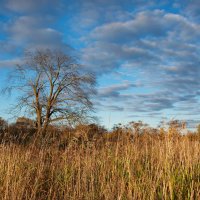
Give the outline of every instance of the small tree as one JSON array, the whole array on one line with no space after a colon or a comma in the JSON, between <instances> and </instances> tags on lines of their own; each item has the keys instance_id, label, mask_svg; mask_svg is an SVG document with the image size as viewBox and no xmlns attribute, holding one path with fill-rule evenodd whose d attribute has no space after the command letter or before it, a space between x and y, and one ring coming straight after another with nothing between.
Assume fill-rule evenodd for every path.
<instances>
[{"instance_id":1,"label":"small tree","mask_svg":"<svg viewBox=\"0 0 200 200\"><path fill-rule=\"evenodd\" d=\"M200 140L200 124L198 124L197 129L197 134Z\"/></svg>"},{"instance_id":2,"label":"small tree","mask_svg":"<svg viewBox=\"0 0 200 200\"><path fill-rule=\"evenodd\" d=\"M90 98L94 91L95 78L90 74L83 73L81 70L81 66L76 61L76 60L62 52L49 50L37 50L39 51L26 53L24 64L17 66L16 70L12 74L11 78L12 82L7 88L9 91L14 89L20 91L20 93L16 108L22 111L32 114L36 119L37 132L40 133L45 134L49 124L60 121L64 121L70 123L80 121L85 118L85 117L92 107L92 103Z\"/></svg>"},{"instance_id":3,"label":"small tree","mask_svg":"<svg viewBox=\"0 0 200 200\"><path fill-rule=\"evenodd\" d=\"M0 143L4 138L8 128L8 124L1 116L0 119Z\"/></svg>"},{"instance_id":4,"label":"small tree","mask_svg":"<svg viewBox=\"0 0 200 200\"><path fill-rule=\"evenodd\" d=\"M0 118L0 134L4 133L8 126L8 124L1 116Z\"/></svg>"}]
</instances>

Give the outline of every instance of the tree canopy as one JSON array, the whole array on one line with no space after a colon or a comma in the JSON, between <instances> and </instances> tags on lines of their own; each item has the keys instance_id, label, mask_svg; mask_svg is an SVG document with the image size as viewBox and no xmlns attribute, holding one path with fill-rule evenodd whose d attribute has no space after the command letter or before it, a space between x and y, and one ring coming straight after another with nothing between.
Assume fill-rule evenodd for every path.
<instances>
[{"instance_id":1,"label":"tree canopy","mask_svg":"<svg viewBox=\"0 0 200 200\"><path fill-rule=\"evenodd\" d=\"M10 84L7 88L7 90L19 90L19 96L16 107L17 109L22 110L31 114L35 117L38 130L39 131L45 132L49 124L60 121L70 123L80 121L84 119L92 108L91 95L94 95L95 78L92 74L86 73L82 70L82 66L75 59L61 51L53 51L48 49L46 50L38 50L34 52L30 52L26 53L23 64L17 66L10 79Z\"/></svg>"}]
</instances>

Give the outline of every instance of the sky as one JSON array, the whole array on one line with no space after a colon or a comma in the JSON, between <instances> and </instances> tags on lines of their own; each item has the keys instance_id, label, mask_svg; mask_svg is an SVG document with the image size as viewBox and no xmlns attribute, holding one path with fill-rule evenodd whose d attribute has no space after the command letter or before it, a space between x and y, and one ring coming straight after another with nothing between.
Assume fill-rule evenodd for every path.
<instances>
[{"instance_id":1,"label":"sky","mask_svg":"<svg viewBox=\"0 0 200 200\"><path fill-rule=\"evenodd\" d=\"M97 74L97 96L93 99L96 113L101 124L109 128L118 123L126 123L132 121L142 120L150 125L155 126L162 120L178 119L188 121L190 127L196 126L200 119L200 20L200 0L153 0L149 1L145 0L0 0L0 72L1 76L0 87L5 86L6 75L9 70L15 67L16 63L20 63L24 49L51 48L58 48L66 52L71 51L76 52L76 56L87 71ZM1 94L0 103L0 116L8 119L7 109L10 105L15 103L14 97L7 97Z\"/></svg>"}]
</instances>

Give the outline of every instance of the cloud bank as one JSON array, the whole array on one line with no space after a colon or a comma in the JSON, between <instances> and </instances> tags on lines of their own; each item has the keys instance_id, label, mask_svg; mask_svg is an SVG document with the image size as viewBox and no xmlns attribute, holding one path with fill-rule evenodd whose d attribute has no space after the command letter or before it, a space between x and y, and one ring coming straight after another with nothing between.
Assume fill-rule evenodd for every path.
<instances>
[{"instance_id":1,"label":"cloud bank","mask_svg":"<svg viewBox=\"0 0 200 200\"><path fill-rule=\"evenodd\" d=\"M39 1L12 0L2 1L0 11L2 32L0 35L1 52L0 61L0 66L8 67L13 65L15 61L19 61L23 49L28 48L59 48L67 51L71 45L79 52L80 62L84 64L85 70L95 73L98 78L98 94L95 100L96 106L100 111L124 113L129 120L129 116L151 116L160 117L164 114L168 116L178 115L183 118L198 118L199 109L200 81L200 59L199 55L200 51L200 17L199 19L200 3L198 0L191 1L181 1L177 0L171 3L168 1L159 1L155 0L146 2L142 0L114 0L106 1L102 0L66 1L45 0Z\"/></svg>"}]
</instances>

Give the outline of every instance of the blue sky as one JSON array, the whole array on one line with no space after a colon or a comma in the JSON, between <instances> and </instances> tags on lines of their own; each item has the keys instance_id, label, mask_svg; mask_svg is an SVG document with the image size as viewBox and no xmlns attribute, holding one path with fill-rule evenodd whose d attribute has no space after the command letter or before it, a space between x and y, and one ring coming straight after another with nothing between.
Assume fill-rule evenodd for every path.
<instances>
[{"instance_id":1,"label":"blue sky","mask_svg":"<svg viewBox=\"0 0 200 200\"><path fill-rule=\"evenodd\" d=\"M1 75L0 86L4 86L7 71L13 68L16 63L20 63L23 49L48 48L59 48L65 51L74 51L85 69L96 74L98 82L97 88L98 92L94 102L97 110L96 114L103 125L110 127L114 124L120 122L124 123L140 119L154 126L163 119L167 120L174 119L188 120L194 126L199 123L200 113L200 42L200 0L176 0L172 1L158 0L147 1L141 0L46 0L0 0L0 71ZM1 117L9 118L6 109L14 102L14 98L7 98L1 95L0 102Z\"/></svg>"}]
</instances>

